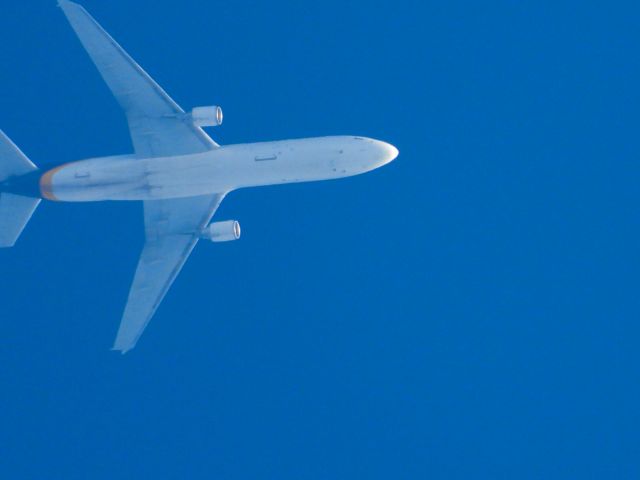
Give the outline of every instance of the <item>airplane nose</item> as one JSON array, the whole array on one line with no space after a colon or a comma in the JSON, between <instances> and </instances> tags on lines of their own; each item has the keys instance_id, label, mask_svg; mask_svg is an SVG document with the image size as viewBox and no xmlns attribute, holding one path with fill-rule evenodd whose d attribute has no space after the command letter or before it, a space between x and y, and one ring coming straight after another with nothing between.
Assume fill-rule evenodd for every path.
<instances>
[{"instance_id":1,"label":"airplane nose","mask_svg":"<svg viewBox=\"0 0 640 480\"><path fill-rule=\"evenodd\" d=\"M388 143L381 141L375 140L374 143L375 147L378 166L384 165L392 161L397 157L399 153L398 149L394 146Z\"/></svg>"},{"instance_id":2,"label":"airplane nose","mask_svg":"<svg viewBox=\"0 0 640 480\"><path fill-rule=\"evenodd\" d=\"M382 142L384 143L384 147L386 154L386 158L385 163L388 163L392 161L399 155L399 151L398 150L395 146L388 143Z\"/></svg>"}]
</instances>

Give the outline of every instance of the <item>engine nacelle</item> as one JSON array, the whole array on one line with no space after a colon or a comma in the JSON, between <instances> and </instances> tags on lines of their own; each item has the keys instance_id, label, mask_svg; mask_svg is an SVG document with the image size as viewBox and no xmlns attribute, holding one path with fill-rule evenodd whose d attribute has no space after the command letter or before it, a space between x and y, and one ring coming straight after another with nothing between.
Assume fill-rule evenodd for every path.
<instances>
[{"instance_id":1,"label":"engine nacelle","mask_svg":"<svg viewBox=\"0 0 640 480\"><path fill-rule=\"evenodd\" d=\"M194 125L201 127L213 127L221 125L223 120L223 113L221 107L217 106L206 106L204 107L197 107L192 109L191 114L191 120Z\"/></svg>"},{"instance_id":2,"label":"engine nacelle","mask_svg":"<svg viewBox=\"0 0 640 480\"><path fill-rule=\"evenodd\" d=\"M238 240L241 235L241 230L239 222L232 220L227 221L217 222L211 224L205 228L201 235L202 238L215 242L222 242Z\"/></svg>"}]
</instances>

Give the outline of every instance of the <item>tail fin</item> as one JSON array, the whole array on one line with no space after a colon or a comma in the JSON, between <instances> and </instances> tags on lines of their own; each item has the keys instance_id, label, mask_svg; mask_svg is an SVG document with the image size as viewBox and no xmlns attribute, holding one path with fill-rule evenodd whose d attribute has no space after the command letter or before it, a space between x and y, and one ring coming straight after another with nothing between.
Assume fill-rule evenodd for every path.
<instances>
[{"instance_id":1,"label":"tail fin","mask_svg":"<svg viewBox=\"0 0 640 480\"><path fill-rule=\"evenodd\" d=\"M0 248L13 246L19 237L39 203L40 199L26 197L2 192L0 196ZM0 183L4 182L10 178L23 175L38 169L0 129Z\"/></svg>"}]
</instances>

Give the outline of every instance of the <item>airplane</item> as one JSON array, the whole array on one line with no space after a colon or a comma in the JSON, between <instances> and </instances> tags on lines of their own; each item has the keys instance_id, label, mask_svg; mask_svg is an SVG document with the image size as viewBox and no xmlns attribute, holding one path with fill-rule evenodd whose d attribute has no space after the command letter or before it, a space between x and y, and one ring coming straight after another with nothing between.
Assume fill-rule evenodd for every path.
<instances>
[{"instance_id":1,"label":"airplane","mask_svg":"<svg viewBox=\"0 0 640 480\"><path fill-rule=\"evenodd\" d=\"M59 0L58 4L109 88L126 114L134 153L89 159L67 163L46 171L40 170L0 129L0 247L13 247L42 199L55 202L143 201L145 242L112 350L125 353L134 347L199 240L221 242L238 240L241 234L240 225L236 220L210 222L220 204L229 192L242 188L333 179L361 174L388 164L398 156L398 150L391 144L361 136L333 136L220 146L202 128L219 126L224 119L220 106L195 107L187 113L140 67L82 6L67 0Z\"/></svg>"}]
</instances>

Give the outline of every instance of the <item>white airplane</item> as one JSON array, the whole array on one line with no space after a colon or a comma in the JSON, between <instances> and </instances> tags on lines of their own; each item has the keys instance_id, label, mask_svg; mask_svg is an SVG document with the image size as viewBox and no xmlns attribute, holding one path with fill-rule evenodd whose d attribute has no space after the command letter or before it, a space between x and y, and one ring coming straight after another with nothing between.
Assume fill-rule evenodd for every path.
<instances>
[{"instance_id":1,"label":"white airplane","mask_svg":"<svg viewBox=\"0 0 640 480\"><path fill-rule=\"evenodd\" d=\"M59 5L110 89L126 113L135 154L95 158L65 164L42 172L0 130L0 248L13 246L41 200L76 202L123 200L144 202L145 242L113 349L124 353L133 348L200 238L216 242L236 240L241 236L238 221L209 222L227 193L239 188L340 178L364 173L384 165L396 158L398 150L388 143L359 136L337 136L220 146L201 129L222 124L222 109L217 106L197 107L186 113L162 89L81 6L70 1L60 0Z\"/></svg>"}]
</instances>

